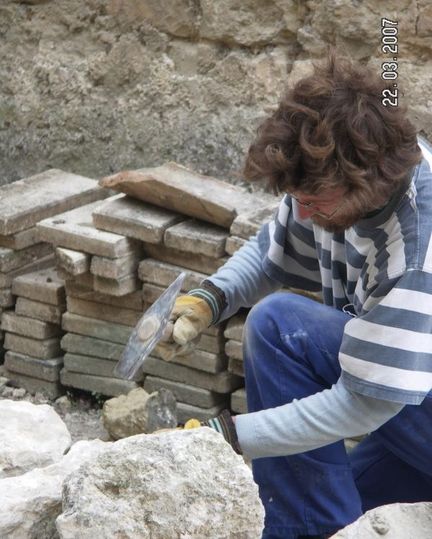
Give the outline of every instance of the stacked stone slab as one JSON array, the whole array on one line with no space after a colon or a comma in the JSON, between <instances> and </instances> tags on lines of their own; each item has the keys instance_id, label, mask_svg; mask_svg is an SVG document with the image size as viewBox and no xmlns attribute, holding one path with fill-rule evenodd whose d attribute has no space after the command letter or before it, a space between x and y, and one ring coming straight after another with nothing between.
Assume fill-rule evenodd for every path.
<instances>
[{"instance_id":1,"label":"stacked stone slab","mask_svg":"<svg viewBox=\"0 0 432 539\"><path fill-rule=\"evenodd\" d=\"M24 388L32 393L41 392L52 398L59 396L63 391L59 381L59 373L64 361L60 343L62 333L61 324L62 315L65 309L65 297L64 282L59 278L55 269L46 269L22 275L14 279L12 289L16 302L15 310L3 314L1 326L5 333L4 347L8 350L5 355L5 374L14 384Z\"/></svg>"},{"instance_id":2,"label":"stacked stone slab","mask_svg":"<svg viewBox=\"0 0 432 539\"><path fill-rule=\"evenodd\" d=\"M242 377L244 383L243 352L243 331L247 313L247 309L243 309L230 319L227 324L224 334L226 339L225 350L228 360L228 371L237 376ZM232 393L230 402L232 411L238 413L244 413L247 411L246 396L243 382L243 386Z\"/></svg>"},{"instance_id":3,"label":"stacked stone slab","mask_svg":"<svg viewBox=\"0 0 432 539\"><path fill-rule=\"evenodd\" d=\"M12 292L12 283L15 277L40 269L49 267L53 265L53 247L39 238L35 224L45 217L53 216L65 210L79 206L86 203L106 197L107 191L100 188L95 180L58 170L52 169L37 175L0 187L0 319L3 313L14 308L15 298ZM3 335L0 331L0 343L3 342ZM2 359L2 349L0 345L0 359Z\"/></svg>"}]
</instances>

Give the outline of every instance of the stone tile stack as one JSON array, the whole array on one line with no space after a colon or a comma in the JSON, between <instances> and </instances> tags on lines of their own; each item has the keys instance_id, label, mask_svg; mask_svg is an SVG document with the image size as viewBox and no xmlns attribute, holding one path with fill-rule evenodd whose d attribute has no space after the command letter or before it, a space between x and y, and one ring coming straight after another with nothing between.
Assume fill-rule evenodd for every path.
<instances>
[{"instance_id":1,"label":"stone tile stack","mask_svg":"<svg viewBox=\"0 0 432 539\"><path fill-rule=\"evenodd\" d=\"M58 170L52 169L37 175L5 185L0 187L0 316L15 306L15 298L12 292L12 283L15 277L40 269L49 267L53 265L53 253L52 246L46 243L39 237L35 226L38 221L46 217L53 216L63 211L107 196L107 191L100 188L95 180ZM0 331L0 343L4 336ZM0 345L0 361L3 356Z\"/></svg>"},{"instance_id":2,"label":"stone tile stack","mask_svg":"<svg viewBox=\"0 0 432 539\"><path fill-rule=\"evenodd\" d=\"M232 317L228 322L225 330L224 335L227 340L225 346L225 351L228 358L228 371L244 379L243 356L243 349L242 342L243 330L247 314L247 310L243 309L239 313ZM238 413L245 413L247 410L245 389L242 387L232 393L230 403L232 411Z\"/></svg>"}]
</instances>

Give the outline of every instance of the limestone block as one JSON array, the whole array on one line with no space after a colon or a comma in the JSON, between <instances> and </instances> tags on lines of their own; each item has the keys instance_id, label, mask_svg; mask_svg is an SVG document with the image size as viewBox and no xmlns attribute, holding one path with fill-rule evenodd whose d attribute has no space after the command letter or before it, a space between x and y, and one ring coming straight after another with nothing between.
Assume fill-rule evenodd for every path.
<instances>
[{"instance_id":1,"label":"limestone block","mask_svg":"<svg viewBox=\"0 0 432 539\"><path fill-rule=\"evenodd\" d=\"M68 272L63 268L57 265L57 272L59 277L66 282L72 282L78 284L87 288L93 289L94 283L94 276L89 271L85 273L78 275L74 275Z\"/></svg>"},{"instance_id":2,"label":"limestone block","mask_svg":"<svg viewBox=\"0 0 432 539\"><path fill-rule=\"evenodd\" d=\"M9 350L40 359L51 359L61 355L60 338L55 338L39 340L17 335L10 333L5 333L4 348Z\"/></svg>"},{"instance_id":3,"label":"limestone block","mask_svg":"<svg viewBox=\"0 0 432 539\"><path fill-rule=\"evenodd\" d=\"M51 406L45 405L35 405L26 401L13 401L4 399L0 401L0 438L2 442L0 446L0 478L16 476L37 467L47 466L60 460L65 452L71 445L71 437L64 422Z\"/></svg>"},{"instance_id":4,"label":"limestone block","mask_svg":"<svg viewBox=\"0 0 432 539\"><path fill-rule=\"evenodd\" d=\"M225 250L228 255L232 255L244 245L246 244L247 240L234 236L229 236L226 241Z\"/></svg>"},{"instance_id":5,"label":"limestone block","mask_svg":"<svg viewBox=\"0 0 432 539\"><path fill-rule=\"evenodd\" d=\"M0 235L0 246L5 247L16 250L21 250L36 244L40 241L37 234L37 230L35 226L32 227L12 235Z\"/></svg>"},{"instance_id":6,"label":"limestone block","mask_svg":"<svg viewBox=\"0 0 432 539\"><path fill-rule=\"evenodd\" d=\"M15 302L15 298L12 293L12 291L9 287L5 289L0 289L0 308L3 309L14 306Z\"/></svg>"},{"instance_id":7,"label":"limestone block","mask_svg":"<svg viewBox=\"0 0 432 539\"><path fill-rule=\"evenodd\" d=\"M279 205L279 201L276 199L274 203L254 211L240 214L233 222L230 229L230 235L235 236L239 238L248 239L252 236L258 233L258 232L264 223L271 222Z\"/></svg>"},{"instance_id":8,"label":"limestone block","mask_svg":"<svg viewBox=\"0 0 432 539\"><path fill-rule=\"evenodd\" d=\"M2 317L1 324L2 330L34 339L49 339L53 337L58 336L62 333L60 326L58 325L18 315L13 312L5 312Z\"/></svg>"},{"instance_id":9,"label":"limestone block","mask_svg":"<svg viewBox=\"0 0 432 539\"><path fill-rule=\"evenodd\" d=\"M75 298L102 304L110 305L116 307L123 307L142 312L143 308L142 292L140 290L124 296L117 297L96 292L94 290L75 281L67 281L65 285L67 295Z\"/></svg>"},{"instance_id":10,"label":"limestone block","mask_svg":"<svg viewBox=\"0 0 432 539\"><path fill-rule=\"evenodd\" d=\"M165 230L185 219L182 215L165 210L156 206L151 205L124 195L121 195L112 199L98 208L93 213L93 222L96 228L119 234L142 241L156 244L162 242Z\"/></svg>"},{"instance_id":11,"label":"limestone block","mask_svg":"<svg viewBox=\"0 0 432 539\"><path fill-rule=\"evenodd\" d=\"M237 341L233 340L227 340L225 346L225 352L230 358L234 358L239 360L243 360L243 347L242 342Z\"/></svg>"},{"instance_id":12,"label":"limestone block","mask_svg":"<svg viewBox=\"0 0 432 539\"><path fill-rule=\"evenodd\" d=\"M219 393L228 393L244 384L242 379L226 371L214 374L212 374L162 360L149 356L146 359L142 367L144 373L170 380L180 382L210 390Z\"/></svg>"},{"instance_id":13,"label":"limestone block","mask_svg":"<svg viewBox=\"0 0 432 539\"><path fill-rule=\"evenodd\" d=\"M119 279L134 273L137 270L139 263L143 257L141 251L137 251L124 256L114 259L96 256L92 257L91 266L90 270L92 274L109 279Z\"/></svg>"},{"instance_id":14,"label":"limestone block","mask_svg":"<svg viewBox=\"0 0 432 539\"><path fill-rule=\"evenodd\" d=\"M245 376L244 369L244 365L242 360L232 357L229 358L228 367L228 371L236 375L243 377Z\"/></svg>"},{"instance_id":15,"label":"limestone block","mask_svg":"<svg viewBox=\"0 0 432 539\"><path fill-rule=\"evenodd\" d=\"M10 539L51 538L58 536L55 527L55 518L61 513L62 485L65 477L78 468L95 455L109 446L111 442L104 442L98 440L80 441L72 445L68 453L55 463L42 468L36 468L18 477L4 478L0 480L0 537L6 537Z\"/></svg>"},{"instance_id":16,"label":"limestone block","mask_svg":"<svg viewBox=\"0 0 432 539\"><path fill-rule=\"evenodd\" d=\"M174 395L177 401L200 407L201 408L209 408L215 406L222 406L227 407L228 401L227 395L216 393L206 389L182 383L151 376L146 376L144 382L144 389L149 393L156 391L162 388L170 390Z\"/></svg>"},{"instance_id":17,"label":"limestone block","mask_svg":"<svg viewBox=\"0 0 432 539\"><path fill-rule=\"evenodd\" d=\"M208 275L215 273L219 268L223 266L228 259L228 257L218 258L212 258L201 255L193 255L193 254L159 245L157 246L145 242L144 247L145 253L151 258L196 271Z\"/></svg>"},{"instance_id":18,"label":"limestone block","mask_svg":"<svg viewBox=\"0 0 432 539\"><path fill-rule=\"evenodd\" d=\"M32 300L55 305L63 305L65 301L64 281L58 277L56 270L52 269L45 269L25 274L15 278L12 286L12 290L15 295L27 298Z\"/></svg>"},{"instance_id":19,"label":"limestone block","mask_svg":"<svg viewBox=\"0 0 432 539\"><path fill-rule=\"evenodd\" d=\"M72 275L80 275L89 271L90 267L90 262L91 258L89 254L74 250L58 247L55 249L56 261L57 265L61 268Z\"/></svg>"},{"instance_id":20,"label":"limestone block","mask_svg":"<svg viewBox=\"0 0 432 539\"><path fill-rule=\"evenodd\" d=\"M63 365L63 356L51 359L43 360L10 351L5 354L5 367L10 371L32 377L53 382L57 382L59 379L59 373Z\"/></svg>"},{"instance_id":21,"label":"limestone block","mask_svg":"<svg viewBox=\"0 0 432 539\"><path fill-rule=\"evenodd\" d=\"M373 539L384 536L394 539L405 539L409 537L414 537L417 539L429 539L431 530L432 508L432 503L428 502L421 502L419 503L397 503L381 506L366 512L356 521L331 536L332 539Z\"/></svg>"},{"instance_id":22,"label":"limestone block","mask_svg":"<svg viewBox=\"0 0 432 539\"><path fill-rule=\"evenodd\" d=\"M242 311L229 319L226 326L224 333L225 338L234 340L242 342L243 338L243 331L244 325L246 320L247 312Z\"/></svg>"},{"instance_id":23,"label":"limestone block","mask_svg":"<svg viewBox=\"0 0 432 539\"><path fill-rule=\"evenodd\" d=\"M98 181L55 169L51 169L40 174L5 185L1 186L0 207L0 235L10 235L31 227L41 220L65 211L106 197L108 193L97 185Z\"/></svg>"},{"instance_id":24,"label":"limestone block","mask_svg":"<svg viewBox=\"0 0 432 539\"><path fill-rule=\"evenodd\" d=\"M202 281L206 279L207 275L206 274L186 269L180 266L159 261L152 258L146 258L140 262L138 270L138 275L141 280L146 283L158 285L161 287L168 287L177 277L180 273L184 272L186 275L183 285L182 290L187 291L199 287Z\"/></svg>"},{"instance_id":25,"label":"limestone block","mask_svg":"<svg viewBox=\"0 0 432 539\"><path fill-rule=\"evenodd\" d=\"M57 246L79 251L83 251L90 254L115 258L122 256L134 249L138 245L136 241L121 235L99 230L93 226L92 217L92 213L100 204L100 202L95 202L45 220L41 221L37 226L40 239Z\"/></svg>"},{"instance_id":26,"label":"limestone block","mask_svg":"<svg viewBox=\"0 0 432 539\"><path fill-rule=\"evenodd\" d=\"M22 297L18 297L16 302L15 311L17 315L28 317L38 320L60 325L62 319L62 315L66 308L66 304L60 305L54 305L31 300Z\"/></svg>"},{"instance_id":27,"label":"limestone block","mask_svg":"<svg viewBox=\"0 0 432 539\"><path fill-rule=\"evenodd\" d=\"M204 421L215 417L220 414L222 410L226 408L225 402L224 404L215 405L209 408L204 408L189 404L190 403L177 402L177 414L179 423L183 425L187 421L192 418L196 419L200 421Z\"/></svg>"},{"instance_id":28,"label":"limestone block","mask_svg":"<svg viewBox=\"0 0 432 539\"><path fill-rule=\"evenodd\" d=\"M64 357L64 366L67 371L74 372L86 375L93 375L101 377L120 378L114 374L114 369L116 365L116 362L101 358L78 354L66 353ZM136 381L143 377L139 375L134 379Z\"/></svg>"},{"instance_id":29,"label":"limestone block","mask_svg":"<svg viewBox=\"0 0 432 539\"><path fill-rule=\"evenodd\" d=\"M102 417L103 425L110 435L112 439L116 440L143 433L150 433L165 428L173 428L177 426L176 401L171 391L164 388L150 392L145 391L142 387L132 390L128 395L122 395L106 401L103 406Z\"/></svg>"},{"instance_id":30,"label":"limestone block","mask_svg":"<svg viewBox=\"0 0 432 539\"><path fill-rule=\"evenodd\" d=\"M91 391L103 394L109 396L116 396L127 393L138 386L136 382L127 380L122 380L118 378L105 377L92 375L82 374L68 371L63 368L60 374L61 383L65 386L69 386L88 391Z\"/></svg>"},{"instance_id":31,"label":"limestone block","mask_svg":"<svg viewBox=\"0 0 432 539\"><path fill-rule=\"evenodd\" d=\"M224 354L217 354L198 349L194 349L191 353L179 356L175 356L173 359L169 359L171 362L207 372L212 373L220 372L227 369L228 365L228 357ZM153 356L161 359L168 360L167 356L164 353L164 349L157 345L152 352Z\"/></svg>"},{"instance_id":32,"label":"limestone block","mask_svg":"<svg viewBox=\"0 0 432 539\"><path fill-rule=\"evenodd\" d=\"M63 315L62 326L65 331L96 338L97 339L121 344L125 345L128 341L132 331L131 327L120 324L107 322L96 319L78 315L68 312Z\"/></svg>"},{"instance_id":33,"label":"limestone block","mask_svg":"<svg viewBox=\"0 0 432 539\"><path fill-rule=\"evenodd\" d=\"M133 309L122 308L110 305L98 303L72 297L67 297L67 310L72 313L109 322L121 323L122 325L135 326L143 314Z\"/></svg>"},{"instance_id":34,"label":"limestone block","mask_svg":"<svg viewBox=\"0 0 432 539\"><path fill-rule=\"evenodd\" d=\"M49 399L55 399L64 394L66 389L60 384L61 383L44 380L5 369L4 375L8 378L11 385L21 388L23 388L29 393L33 395L37 393L42 394Z\"/></svg>"},{"instance_id":35,"label":"limestone block","mask_svg":"<svg viewBox=\"0 0 432 539\"><path fill-rule=\"evenodd\" d=\"M240 456L236 454L220 434L209 428L199 428L188 430L173 430L148 435L144 434L126 438L113 443L106 451L66 479L63 494L63 512L55 521L61 539L93 539L96 528L100 537L125 536L158 539L181 537L260 537L263 526L264 513L251 471ZM147 516L143 519L143 510Z\"/></svg>"},{"instance_id":36,"label":"limestone block","mask_svg":"<svg viewBox=\"0 0 432 539\"><path fill-rule=\"evenodd\" d=\"M67 352L77 354L97 357L107 360L113 360L118 361L121 357L125 346L122 345L89 337L71 333L67 333L62 339L61 343L62 349Z\"/></svg>"},{"instance_id":37,"label":"limestone block","mask_svg":"<svg viewBox=\"0 0 432 539\"><path fill-rule=\"evenodd\" d=\"M236 413L243 414L248 412L247 407L246 392L244 388L240 388L235 391L231 394L231 410Z\"/></svg>"},{"instance_id":38,"label":"limestone block","mask_svg":"<svg viewBox=\"0 0 432 539\"><path fill-rule=\"evenodd\" d=\"M135 273L116 279L107 279L103 277L94 276L94 287L95 291L101 293L117 297L128 295L138 290L141 286L140 281Z\"/></svg>"},{"instance_id":39,"label":"limestone block","mask_svg":"<svg viewBox=\"0 0 432 539\"><path fill-rule=\"evenodd\" d=\"M218 226L210 225L204 222L195 220L189 220L173 226L167 229L164 236L164 244L169 248L177 248L180 244L183 251L215 258L221 257L225 255L225 243L229 234L227 230Z\"/></svg>"},{"instance_id":40,"label":"limestone block","mask_svg":"<svg viewBox=\"0 0 432 539\"><path fill-rule=\"evenodd\" d=\"M38 259L11 272L3 273L5 272L0 272L0 288L8 288L12 287L13 280L17 277L37 270L49 268L53 267L55 262L53 253L42 258Z\"/></svg>"},{"instance_id":41,"label":"limestone block","mask_svg":"<svg viewBox=\"0 0 432 539\"><path fill-rule=\"evenodd\" d=\"M29 264L47 256L52 253L52 246L46 243L39 243L18 251L8 248L0 247L0 272L7 273Z\"/></svg>"},{"instance_id":42,"label":"limestone block","mask_svg":"<svg viewBox=\"0 0 432 539\"><path fill-rule=\"evenodd\" d=\"M123 192L146 202L224 227L229 228L235 218L245 206L251 208L258 208L257 200L245 190L222 181L195 173L175 163L168 163L159 167L123 172L104 178L100 182L101 186Z\"/></svg>"}]
</instances>

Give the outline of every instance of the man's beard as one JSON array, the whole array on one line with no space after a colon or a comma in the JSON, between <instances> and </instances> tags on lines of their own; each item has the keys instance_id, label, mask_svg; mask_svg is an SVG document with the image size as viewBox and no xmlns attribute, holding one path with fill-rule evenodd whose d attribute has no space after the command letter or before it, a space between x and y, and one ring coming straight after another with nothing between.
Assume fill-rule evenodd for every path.
<instances>
[{"instance_id":1,"label":"man's beard","mask_svg":"<svg viewBox=\"0 0 432 539\"><path fill-rule=\"evenodd\" d=\"M327 219L316 214L311 216L312 222L327 231L333 233L339 233L344 231L350 228L359 221L367 215L367 211L355 210L357 211L352 211L348 214L344 214L336 215L330 219Z\"/></svg>"}]
</instances>

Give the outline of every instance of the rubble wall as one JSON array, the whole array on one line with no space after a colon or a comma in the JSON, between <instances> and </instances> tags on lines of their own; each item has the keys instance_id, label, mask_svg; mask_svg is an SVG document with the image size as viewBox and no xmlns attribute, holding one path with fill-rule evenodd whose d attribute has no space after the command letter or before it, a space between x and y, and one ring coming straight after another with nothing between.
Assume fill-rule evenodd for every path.
<instances>
[{"instance_id":1,"label":"rubble wall","mask_svg":"<svg viewBox=\"0 0 432 539\"><path fill-rule=\"evenodd\" d=\"M122 169L157 165L167 160L174 160L203 173L238 181L243 156L260 119L277 101L287 81L304 73L309 60L321 56L327 43L335 44L358 60L375 62L378 67L390 58L381 52L381 16L399 21L399 82L405 91L401 102L408 104L413 119L426 136L432 138L432 7L427 0L392 0L380 6L371 0L104 0L2 0L0 7L0 126L1 184L55 167L94 177Z\"/></svg>"}]
</instances>

